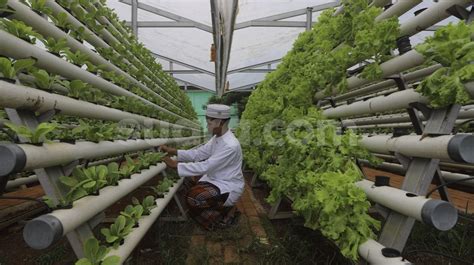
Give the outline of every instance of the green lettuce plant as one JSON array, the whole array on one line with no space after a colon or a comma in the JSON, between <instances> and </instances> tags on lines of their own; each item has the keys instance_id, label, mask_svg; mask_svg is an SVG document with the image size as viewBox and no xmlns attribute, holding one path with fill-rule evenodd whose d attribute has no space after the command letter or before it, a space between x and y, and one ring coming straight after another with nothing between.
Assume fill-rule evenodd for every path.
<instances>
[{"instance_id":1,"label":"green lettuce plant","mask_svg":"<svg viewBox=\"0 0 474 265\"><path fill-rule=\"evenodd\" d=\"M18 74L23 71L28 70L35 65L36 61L35 59L23 59L15 60L3 57L0 57L0 72L4 78L11 79L15 79Z\"/></svg>"},{"instance_id":2,"label":"green lettuce plant","mask_svg":"<svg viewBox=\"0 0 474 265\"><path fill-rule=\"evenodd\" d=\"M115 220L115 222L108 228L103 228L101 229L101 233L105 236L106 240L107 243L111 245L116 249L121 243L128 234L132 231L133 227L135 224L133 220L134 219L128 219L124 216L123 215L119 215Z\"/></svg>"},{"instance_id":3,"label":"green lettuce plant","mask_svg":"<svg viewBox=\"0 0 474 265\"><path fill-rule=\"evenodd\" d=\"M49 37L48 38L44 40L44 44L48 50L50 52L58 56L61 56L61 53L63 53L67 50L69 50L68 45L68 43L66 38L62 38L58 40L54 39L56 38Z\"/></svg>"},{"instance_id":4,"label":"green lettuce plant","mask_svg":"<svg viewBox=\"0 0 474 265\"><path fill-rule=\"evenodd\" d=\"M0 20L0 29L2 29L7 32L32 44L35 44L37 39L41 40L43 38L40 34L33 30L33 28L27 25L23 22L15 19L9 20L3 18L1 19Z\"/></svg>"},{"instance_id":5,"label":"green lettuce plant","mask_svg":"<svg viewBox=\"0 0 474 265\"><path fill-rule=\"evenodd\" d=\"M110 249L104 246L99 246L99 241L95 238L90 238L85 242L84 247L84 255L85 257L77 261L75 265L120 265L120 257L116 256L110 256L106 258L106 256L110 251Z\"/></svg>"},{"instance_id":6,"label":"green lettuce plant","mask_svg":"<svg viewBox=\"0 0 474 265\"><path fill-rule=\"evenodd\" d=\"M148 215L150 214L152 209L155 208L156 208L156 202L154 197L150 195L150 196L145 197L141 203L140 202L137 198L133 197L132 200L133 205L137 206L140 205L142 206L143 210L143 215Z\"/></svg>"},{"instance_id":7,"label":"green lettuce plant","mask_svg":"<svg viewBox=\"0 0 474 265\"><path fill-rule=\"evenodd\" d=\"M41 144L45 141L48 140L48 135L50 135L58 126L57 124L49 123L40 123L35 129L31 129L26 126L22 125L16 125L12 123L8 122L4 124L10 129L15 132L18 136L26 138L31 144Z\"/></svg>"},{"instance_id":8,"label":"green lettuce plant","mask_svg":"<svg viewBox=\"0 0 474 265\"><path fill-rule=\"evenodd\" d=\"M417 46L416 50L425 56L428 61L434 61L440 63L443 67L439 69L427 78L423 80L416 90L426 96L430 99L430 105L434 107L444 107L453 104L466 104L472 100L465 87L466 83L474 81L474 67L472 63L474 60L474 45L471 37L474 33L474 26L472 23L468 25L464 21L460 21L457 25L450 24L439 29L435 32L434 36L427 38L425 42Z\"/></svg>"},{"instance_id":9,"label":"green lettuce plant","mask_svg":"<svg viewBox=\"0 0 474 265\"><path fill-rule=\"evenodd\" d=\"M34 82L37 87L43 90L51 90L53 85L59 82L59 79L57 75L50 75L47 71L40 69L39 70L35 70L30 73L35 77L35 81Z\"/></svg>"}]
</instances>

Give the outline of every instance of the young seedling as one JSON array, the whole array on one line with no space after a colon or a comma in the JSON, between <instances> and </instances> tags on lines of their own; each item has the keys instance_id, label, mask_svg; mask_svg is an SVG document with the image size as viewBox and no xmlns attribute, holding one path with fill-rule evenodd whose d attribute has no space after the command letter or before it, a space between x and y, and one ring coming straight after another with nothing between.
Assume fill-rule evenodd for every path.
<instances>
[{"instance_id":1,"label":"young seedling","mask_svg":"<svg viewBox=\"0 0 474 265\"><path fill-rule=\"evenodd\" d=\"M102 227L101 232L106 238L106 242L113 246L116 250L121 243L123 243L124 238L132 231L133 227L135 224L132 219L128 219L124 216L123 215L119 215L116 219L114 223L109 227L111 228L103 228Z\"/></svg>"},{"instance_id":2,"label":"young seedling","mask_svg":"<svg viewBox=\"0 0 474 265\"><path fill-rule=\"evenodd\" d=\"M0 69L3 79L11 83L14 83L16 78L17 74L24 70L28 70L29 69L36 63L36 59L26 59L12 60L8 58L2 57L0 57Z\"/></svg>"},{"instance_id":3,"label":"young seedling","mask_svg":"<svg viewBox=\"0 0 474 265\"><path fill-rule=\"evenodd\" d=\"M71 63L75 64L76 66L81 67L88 61L89 57L89 56L79 51L77 51L74 53L70 51L65 51L65 55L67 60Z\"/></svg>"},{"instance_id":4,"label":"young seedling","mask_svg":"<svg viewBox=\"0 0 474 265\"><path fill-rule=\"evenodd\" d=\"M69 32L69 28L71 27L71 23L68 20L68 14L64 12L61 12L56 15L49 16L55 25L63 31L67 33Z\"/></svg>"},{"instance_id":5,"label":"young seedling","mask_svg":"<svg viewBox=\"0 0 474 265\"><path fill-rule=\"evenodd\" d=\"M52 9L49 7L44 4L46 4L46 0L29 0L30 6L34 11L40 15L42 14L51 15L52 15Z\"/></svg>"},{"instance_id":6,"label":"young seedling","mask_svg":"<svg viewBox=\"0 0 474 265\"><path fill-rule=\"evenodd\" d=\"M104 246L100 246L97 239L93 237L87 240L84 245L84 255L85 257L77 261L75 265L120 265L120 257L116 256L111 256L106 258L106 256L110 251L110 249Z\"/></svg>"},{"instance_id":7,"label":"young seedling","mask_svg":"<svg viewBox=\"0 0 474 265\"><path fill-rule=\"evenodd\" d=\"M25 24L24 22L13 19L12 20L0 19L0 28L13 35L32 44L35 44L37 39L40 39L44 38L39 34L33 30L33 28Z\"/></svg>"},{"instance_id":8,"label":"young seedling","mask_svg":"<svg viewBox=\"0 0 474 265\"><path fill-rule=\"evenodd\" d=\"M114 162L111 163L107 165L108 170L107 179L107 184L110 185L117 185L119 180L120 180L120 174L119 167L118 163Z\"/></svg>"},{"instance_id":9,"label":"young seedling","mask_svg":"<svg viewBox=\"0 0 474 265\"><path fill-rule=\"evenodd\" d=\"M128 219L131 219L135 225L136 226L138 226L138 222L141 217L142 217L144 210L144 209L141 204L133 206L134 205L129 205L123 210L125 211L121 211L120 214Z\"/></svg>"},{"instance_id":10,"label":"young seedling","mask_svg":"<svg viewBox=\"0 0 474 265\"><path fill-rule=\"evenodd\" d=\"M143 199L142 203L140 203L138 199L134 197L132 199L132 203L135 205L141 205L143 208L143 215L148 215L150 214L152 209L156 207L156 202L154 197L150 195Z\"/></svg>"},{"instance_id":11,"label":"young seedling","mask_svg":"<svg viewBox=\"0 0 474 265\"><path fill-rule=\"evenodd\" d=\"M56 75L50 75L47 71L40 69L41 70L32 71L32 74L35 78L35 85L39 88L43 90L51 90L53 85L59 81L58 76Z\"/></svg>"},{"instance_id":12,"label":"young seedling","mask_svg":"<svg viewBox=\"0 0 474 265\"><path fill-rule=\"evenodd\" d=\"M66 38L62 38L58 40L54 39L56 38L48 37L45 41L44 39L44 43L49 52L59 57L62 55L60 54L64 52L67 50L69 50L68 45L67 39Z\"/></svg>"},{"instance_id":13,"label":"young seedling","mask_svg":"<svg viewBox=\"0 0 474 265\"><path fill-rule=\"evenodd\" d=\"M32 130L26 126L13 124L13 123L8 122L4 124L18 135L18 136L23 137L31 143L31 144L40 145L45 141L47 140L47 136L55 130L58 126L57 124L49 123L43 123L39 124L36 128Z\"/></svg>"}]
</instances>

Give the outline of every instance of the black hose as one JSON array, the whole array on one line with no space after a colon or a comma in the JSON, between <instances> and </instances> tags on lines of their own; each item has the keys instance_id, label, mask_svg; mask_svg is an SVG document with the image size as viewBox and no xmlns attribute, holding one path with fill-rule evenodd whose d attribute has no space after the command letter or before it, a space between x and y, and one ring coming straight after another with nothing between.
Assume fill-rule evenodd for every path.
<instances>
[{"instance_id":1,"label":"black hose","mask_svg":"<svg viewBox=\"0 0 474 265\"><path fill-rule=\"evenodd\" d=\"M49 206L49 205L45 203L42 199L38 199L29 197L9 196L0 196L0 199L9 200L20 200L33 201L37 202L41 204L47 208L48 212L51 212L52 210Z\"/></svg>"},{"instance_id":2,"label":"black hose","mask_svg":"<svg viewBox=\"0 0 474 265\"><path fill-rule=\"evenodd\" d=\"M428 197L435 191L442 187L447 186L451 184L452 184L465 181L470 180L474 180L474 177L470 177L468 178L462 179L449 182L447 182L443 184L436 187L427 193L426 198L430 198Z\"/></svg>"}]
</instances>

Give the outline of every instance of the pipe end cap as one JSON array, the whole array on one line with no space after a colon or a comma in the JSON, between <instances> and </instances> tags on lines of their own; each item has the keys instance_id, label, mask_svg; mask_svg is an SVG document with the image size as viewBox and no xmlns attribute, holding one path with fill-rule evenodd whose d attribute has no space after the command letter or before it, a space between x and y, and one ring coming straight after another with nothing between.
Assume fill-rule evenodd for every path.
<instances>
[{"instance_id":1,"label":"pipe end cap","mask_svg":"<svg viewBox=\"0 0 474 265\"><path fill-rule=\"evenodd\" d=\"M441 231L446 231L450 229L456 225L458 218L458 213L456 209L453 205L448 202L439 200L428 200L423 206L421 214L423 222L432 226Z\"/></svg>"},{"instance_id":2,"label":"pipe end cap","mask_svg":"<svg viewBox=\"0 0 474 265\"><path fill-rule=\"evenodd\" d=\"M28 222L25 227L23 231L23 236L25 241L31 248L38 249L44 249L50 246L61 238L63 233L63 228L61 223L59 219L54 216L50 215L43 215Z\"/></svg>"},{"instance_id":3,"label":"pipe end cap","mask_svg":"<svg viewBox=\"0 0 474 265\"><path fill-rule=\"evenodd\" d=\"M20 172L25 167L26 163L26 155L24 151L18 145L12 144L0 144L0 176L6 176L15 173Z\"/></svg>"},{"instance_id":4,"label":"pipe end cap","mask_svg":"<svg viewBox=\"0 0 474 265\"><path fill-rule=\"evenodd\" d=\"M474 136L466 134L458 134L453 136L451 140L449 141L448 146L448 153L451 159L457 162L464 163L474 163Z\"/></svg>"}]
</instances>

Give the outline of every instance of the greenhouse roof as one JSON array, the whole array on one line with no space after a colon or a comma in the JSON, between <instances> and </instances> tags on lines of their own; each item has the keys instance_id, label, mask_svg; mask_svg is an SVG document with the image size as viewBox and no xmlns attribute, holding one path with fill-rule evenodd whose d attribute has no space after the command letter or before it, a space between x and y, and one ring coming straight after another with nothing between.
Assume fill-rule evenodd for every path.
<instances>
[{"instance_id":1,"label":"greenhouse roof","mask_svg":"<svg viewBox=\"0 0 474 265\"><path fill-rule=\"evenodd\" d=\"M275 1L261 0L242 0L238 1L211 0L139 0L137 14L139 39L154 53L164 69L171 72L180 85L189 85L211 91L216 91L216 86L223 90L225 83L216 84L216 76L228 81L230 90L249 90L264 79L265 75L277 66L280 60L291 48L298 35L306 29L307 17L307 7L313 7L311 21L316 22L323 9L339 6L339 0L279 0ZM217 73L215 63L210 61L211 46L214 42L211 3L217 3L225 24L221 30L226 39L227 43L231 43L228 66ZM107 4L116 11L121 19L131 21L132 13L131 0L108 0ZM437 24L426 31L418 33L411 38L413 44L421 43L427 36L432 34L436 26L444 25L457 19L452 17ZM432 5L434 1L424 1L399 18L401 23L414 16L414 12ZM236 15L234 24L232 23L233 11Z\"/></svg>"}]
</instances>

